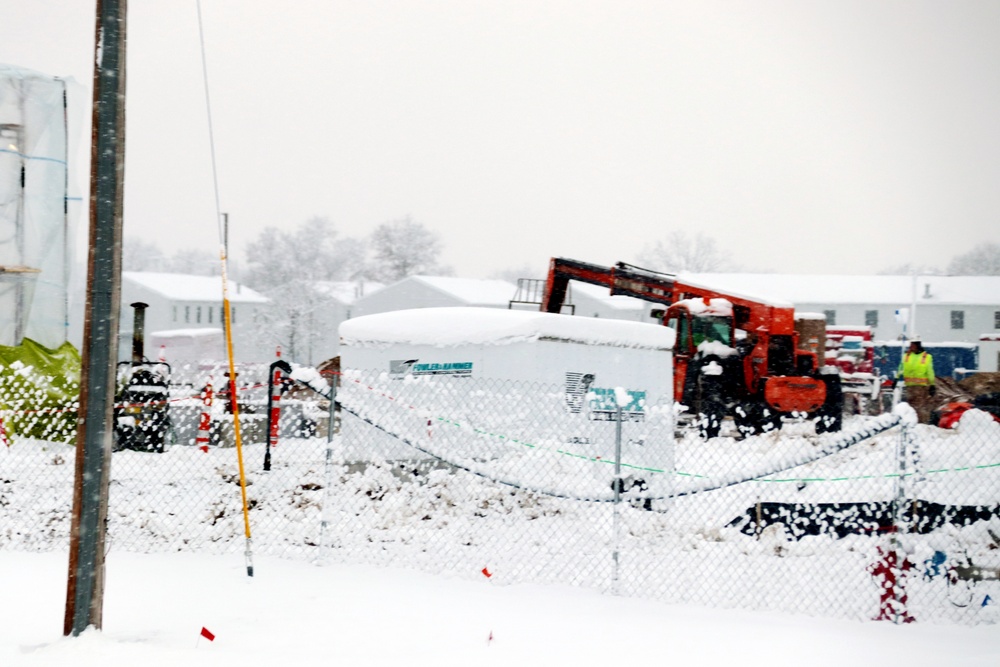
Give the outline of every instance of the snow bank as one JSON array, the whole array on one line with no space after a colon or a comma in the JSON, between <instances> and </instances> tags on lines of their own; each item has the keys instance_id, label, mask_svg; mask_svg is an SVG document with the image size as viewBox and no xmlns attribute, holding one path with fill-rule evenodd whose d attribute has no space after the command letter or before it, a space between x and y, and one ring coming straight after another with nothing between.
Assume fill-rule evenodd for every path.
<instances>
[{"instance_id":1,"label":"snow bank","mask_svg":"<svg viewBox=\"0 0 1000 667\"><path fill-rule=\"evenodd\" d=\"M858 664L949 665L956 667L991 664L1000 651L1000 635L991 625L972 628L921 624L901 626L674 605L602 595L576 588L538 585L502 586L507 572L488 561L469 571L471 581L396 569L351 565L314 566L268 558L258 559L255 578L247 581L240 556L110 554L103 631L66 639L60 634L67 554L0 553L0 583L5 603L0 608L0 664L28 667L56 666L107 667L114 665L184 665L188 667L230 667L327 664L380 665L570 665L661 664L666 660L687 664L783 667L807 664L818 667ZM215 635L213 643L199 637L203 626ZM479 570L486 565L493 577L486 579Z\"/></svg>"}]
</instances>

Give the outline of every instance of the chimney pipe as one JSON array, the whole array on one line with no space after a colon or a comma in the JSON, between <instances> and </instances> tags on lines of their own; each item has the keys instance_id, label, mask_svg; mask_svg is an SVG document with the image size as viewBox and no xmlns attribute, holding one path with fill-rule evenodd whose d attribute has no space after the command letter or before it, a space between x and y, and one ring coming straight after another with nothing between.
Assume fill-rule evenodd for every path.
<instances>
[{"instance_id":1,"label":"chimney pipe","mask_svg":"<svg viewBox=\"0 0 1000 667\"><path fill-rule=\"evenodd\" d=\"M142 302L135 302L130 304L134 311L132 347L132 364L139 364L143 363L144 357L144 332L145 310L149 304Z\"/></svg>"}]
</instances>

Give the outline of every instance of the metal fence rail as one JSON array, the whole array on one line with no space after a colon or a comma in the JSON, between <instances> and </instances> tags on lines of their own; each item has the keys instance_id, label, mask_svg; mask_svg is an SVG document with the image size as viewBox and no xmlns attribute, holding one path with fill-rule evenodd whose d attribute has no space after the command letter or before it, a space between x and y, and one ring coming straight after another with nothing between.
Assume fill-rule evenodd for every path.
<instances>
[{"instance_id":1,"label":"metal fence rail","mask_svg":"<svg viewBox=\"0 0 1000 667\"><path fill-rule=\"evenodd\" d=\"M969 411L953 432L915 424L905 408L891 415L847 418L844 433L816 435L810 423L786 423L780 431L743 439L727 435L707 441L676 431L674 405L636 405L629 397L575 396L564 387L464 378L395 377L380 373L344 372L338 389L339 427L328 444L328 402L306 388L283 393L278 445L271 450L271 469L265 473L267 369L241 369L250 511L255 551L295 558L394 565L472 577L486 570L496 582L562 583L675 602L893 621L993 622L1000 581L1000 425L984 412ZM123 449L112 456L108 536L111 550L239 552L243 544L243 526L231 422L220 399L211 408L209 445L196 444L208 372L185 368L169 392L171 420L162 453ZM31 378L22 401L8 388L0 410L9 443L0 445L0 548L36 550L64 548L68 541L74 449L44 421L69 425L75 406L46 404L35 391L39 378Z\"/></svg>"}]
</instances>

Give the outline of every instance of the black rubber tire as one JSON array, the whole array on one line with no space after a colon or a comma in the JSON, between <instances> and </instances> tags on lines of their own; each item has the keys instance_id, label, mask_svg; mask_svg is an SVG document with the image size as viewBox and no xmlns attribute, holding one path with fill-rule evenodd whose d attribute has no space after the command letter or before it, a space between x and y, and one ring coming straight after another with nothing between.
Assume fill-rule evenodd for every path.
<instances>
[{"instance_id":1,"label":"black rubber tire","mask_svg":"<svg viewBox=\"0 0 1000 667\"><path fill-rule=\"evenodd\" d=\"M720 376L702 375L699 380L700 396L700 409L698 422L699 432L702 438L707 439L718 437L725 414L725 403L722 393L722 384Z\"/></svg>"},{"instance_id":2,"label":"black rubber tire","mask_svg":"<svg viewBox=\"0 0 1000 667\"><path fill-rule=\"evenodd\" d=\"M737 406L734 412L734 418L737 428L744 437L748 437L779 430L782 424L780 414L769 406L757 401L748 401Z\"/></svg>"},{"instance_id":3,"label":"black rubber tire","mask_svg":"<svg viewBox=\"0 0 1000 667\"><path fill-rule=\"evenodd\" d=\"M815 424L817 434L842 431L843 420L844 402L840 376L832 374L819 376L826 386L827 393L825 402L815 414L816 418Z\"/></svg>"}]
</instances>

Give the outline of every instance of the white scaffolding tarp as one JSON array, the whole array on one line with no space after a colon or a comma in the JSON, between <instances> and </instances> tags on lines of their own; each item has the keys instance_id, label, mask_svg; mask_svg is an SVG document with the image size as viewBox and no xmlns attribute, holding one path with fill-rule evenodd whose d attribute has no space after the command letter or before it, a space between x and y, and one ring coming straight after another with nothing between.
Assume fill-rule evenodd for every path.
<instances>
[{"instance_id":1,"label":"white scaffolding tarp","mask_svg":"<svg viewBox=\"0 0 1000 667\"><path fill-rule=\"evenodd\" d=\"M61 79L10 65L0 64L0 345L18 345L25 336L49 347L57 347L67 339L68 302L67 183L67 147L65 82Z\"/></svg>"}]
</instances>

